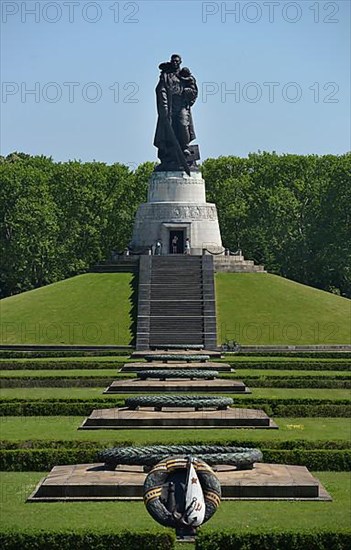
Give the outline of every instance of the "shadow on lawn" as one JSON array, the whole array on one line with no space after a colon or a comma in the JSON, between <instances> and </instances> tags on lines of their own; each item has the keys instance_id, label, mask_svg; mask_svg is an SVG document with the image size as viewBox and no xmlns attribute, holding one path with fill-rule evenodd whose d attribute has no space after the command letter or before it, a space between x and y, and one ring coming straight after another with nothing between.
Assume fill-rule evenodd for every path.
<instances>
[{"instance_id":1,"label":"shadow on lawn","mask_svg":"<svg viewBox=\"0 0 351 550\"><path fill-rule=\"evenodd\" d=\"M132 337L129 344L135 347L136 343L137 323L138 301L138 293L139 277L138 273L135 273L130 283L130 286L132 290L130 298L131 306L131 319L130 330L132 334Z\"/></svg>"}]
</instances>

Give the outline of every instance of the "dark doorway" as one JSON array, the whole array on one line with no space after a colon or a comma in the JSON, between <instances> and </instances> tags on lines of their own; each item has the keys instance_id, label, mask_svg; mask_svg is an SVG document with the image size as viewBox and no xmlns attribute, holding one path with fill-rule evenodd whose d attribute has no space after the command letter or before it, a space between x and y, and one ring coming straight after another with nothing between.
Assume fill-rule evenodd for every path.
<instances>
[{"instance_id":1,"label":"dark doorway","mask_svg":"<svg viewBox=\"0 0 351 550\"><path fill-rule=\"evenodd\" d=\"M183 254L184 252L184 230L170 230L169 235L169 253L172 254Z\"/></svg>"}]
</instances>

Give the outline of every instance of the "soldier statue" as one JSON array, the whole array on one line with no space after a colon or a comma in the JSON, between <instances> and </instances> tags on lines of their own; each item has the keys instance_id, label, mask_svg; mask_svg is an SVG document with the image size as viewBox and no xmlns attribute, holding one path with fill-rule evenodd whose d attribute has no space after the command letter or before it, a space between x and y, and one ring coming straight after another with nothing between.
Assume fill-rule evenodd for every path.
<instances>
[{"instance_id":1,"label":"soldier statue","mask_svg":"<svg viewBox=\"0 0 351 550\"><path fill-rule=\"evenodd\" d=\"M191 108L194 104L198 96L198 88L194 77L186 66L181 68L182 58L177 54L173 54L170 61L159 64L161 72L159 81L156 90L158 121L154 140L154 144L158 149L158 156L161 162L156 168L157 171L172 171L185 170L190 176L190 170L197 170L196 162L199 158L198 147L189 145L196 138L192 117Z\"/></svg>"}]
</instances>

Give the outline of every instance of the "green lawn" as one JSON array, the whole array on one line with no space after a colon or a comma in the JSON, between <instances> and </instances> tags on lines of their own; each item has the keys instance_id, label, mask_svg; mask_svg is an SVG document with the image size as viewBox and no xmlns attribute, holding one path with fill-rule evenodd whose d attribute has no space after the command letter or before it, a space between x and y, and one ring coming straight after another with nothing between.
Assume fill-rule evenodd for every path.
<instances>
[{"instance_id":1,"label":"green lawn","mask_svg":"<svg viewBox=\"0 0 351 550\"><path fill-rule=\"evenodd\" d=\"M132 442L137 445L160 443L168 444L201 441L218 442L238 440L243 441L247 440L262 442L266 440L296 440L303 439L311 441L325 440L350 440L350 418L274 418L280 429L271 431L243 429L238 430L228 429L201 429L197 428L184 430L92 430L77 430L85 418L80 416L24 417L8 417L0 418L1 439L14 441L41 440L65 440L113 442Z\"/></svg>"},{"instance_id":2,"label":"green lawn","mask_svg":"<svg viewBox=\"0 0 351 550\"><path fill-rule=\"evenodd\" d=\"M19 531L41 529L49 531L81 530L90 529L119 531L124 529L134 531L147 529L160 530L156 523L152 521L142 502L88 502L26 503L25 501L45 473L5 473L1 474L2 486L1 513L3 529ZM316 472L316 475L333 497L333 502L268 501L244 501L222 502L217 512L207 526L202 527L206 530L220 530L229 526L239 532L265 530L265 531L286 530L301 531L314 529L331 530L346 528L346 512L349 508L349 473Z\"/></svg>"},{"instance_id":3,"label":"green lawn","mask_svg":"<svg viewBox=\"0 0 351 550\"><path fill-rule=\"evenodd\" d=\"M136 298L133 293L133 284L134 276L129 273L117 273L109 274L91 273L78 276L43 287L1 300L1 344L73 344L100 345L111 344L127 345L132 343L134 337L133 314L133 308Z\"/></svg>"},{"instance_id":4,"label":"green lawn","mask_svg":"<svg viewBox=\"0 0 351 550\"><path fill-rule=\"evenodd\" d=\"M242 344L283 344L287 345L308 344L351 344L351 301L341 297L270 274L216 273L216 291L218 342L222 343L227 339L236 341Z\"/></svg>"},{"instance_id":5,"label":"green lawn","mask_svg":"<svg viewBox=\"0 0 351 550\"><path fill-rule=\"evenodd\" d=\"M134 275L127 273L101 274L89 273L1 300L1 344L115 344L126 345L132 343L136 331L133 316L137 298L133 288ZM271 274L217 273L216 277L217 319L219 344L226 339L235 340L242 344L345 344L351 342L351 301Z\"/></svg>"},{"instance_id":6,"label":"green lawn","mask_svg":"<svg viewBox=\"0 0 351 550\"><path fill-rule=\"evenodd\" d=\"M0 398L21 399L31 400L36 399L87 399L102 398L111 399L112 395L103 395L102 393L104 388L78 388L74 387L60 388L4 388L0 390ZM251 400L254 398L260 399L262 398L269 399L322 399L343 400L350 399L351 391L346 389L327 389L277 388L255 388L251 394L244 395L236 394L232 396L238 398L244 401L248 399ZM118 395L118 400L132 395Z\"/></svg>"}]
</instances>

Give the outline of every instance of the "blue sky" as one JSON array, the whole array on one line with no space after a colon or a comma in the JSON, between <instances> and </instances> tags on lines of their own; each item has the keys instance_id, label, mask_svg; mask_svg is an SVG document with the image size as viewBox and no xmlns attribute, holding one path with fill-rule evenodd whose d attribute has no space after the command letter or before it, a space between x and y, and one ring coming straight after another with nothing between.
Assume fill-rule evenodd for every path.
<instances>
[{"instance_id":1,"label":"blue sky","mask_svg":"<svg viewBox=\"0 0 351 550\"><path fill-rule=\"evenodd\" d=\"M129 163L132 167L146 160L156 160L156 151L152 144L156 121L155 88L159 75L158 64L175 52L183 56L183 65L190 67L198 82L200 94L193 111L196 132L202 159L228 154L241 156L259 150L304 154L342 154L350 149L350 1L266 1L218 2L155 0L123 1L1 1L1 65L2 93L1 154L6 155L14 150L51 156L58 161L74 159Z\"/></svg>"}]
</instances>

